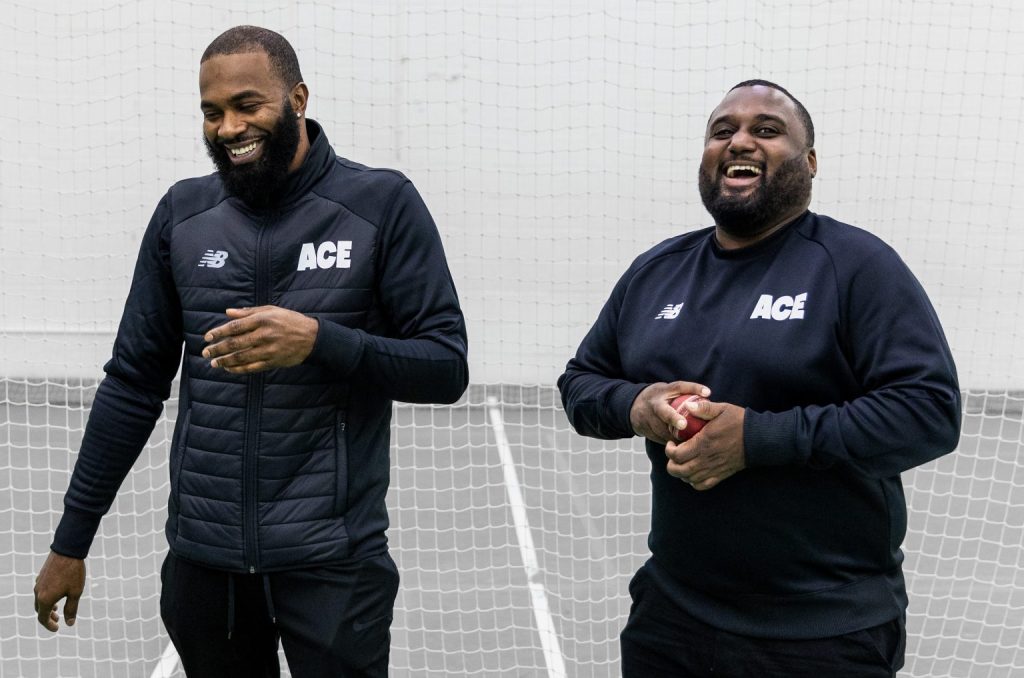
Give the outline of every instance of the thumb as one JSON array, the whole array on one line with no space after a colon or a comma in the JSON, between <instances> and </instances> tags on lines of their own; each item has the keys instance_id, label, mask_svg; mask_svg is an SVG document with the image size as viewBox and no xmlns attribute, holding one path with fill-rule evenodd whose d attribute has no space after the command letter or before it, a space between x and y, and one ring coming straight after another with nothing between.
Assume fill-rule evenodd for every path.
<instances>
[{"instance_id":1,"label":"thumb","mask_svg":"<svg viewBox=\"0 0 1024 678\"><path fill-rule=\"evenodd\" d=\"M80 597L81 594L69 593L64 608L64 613L65 621L68 626L73 626L76 620Z\"/></svg>"},{"instance_id":2,"label":"thumb","mask_svg":"<svg viewBox=\"0 0 1024 678\"><path fill-rule=\"evenodd\" d=\"M699 418L705 420L711 420L718 416L723 409L720 404L704 399L690 401L684 404L689 415L694 415Z\"/></svg>"}]
</instances>

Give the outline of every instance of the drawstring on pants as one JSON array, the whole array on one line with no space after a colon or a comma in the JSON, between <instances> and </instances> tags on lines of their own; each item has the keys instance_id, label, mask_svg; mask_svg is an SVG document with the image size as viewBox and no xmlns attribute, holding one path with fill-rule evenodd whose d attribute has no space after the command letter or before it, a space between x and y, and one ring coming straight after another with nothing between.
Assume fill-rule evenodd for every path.
<instances>
[{"instance_id":1,"label":"drawstring on pants","mask_svg":"<svg viewBox=\"0 0 1024 678\"><path fill-rule=\"evenodd\" d=\"M263 586L265 597L268 614L272 624L276 625L276 614L272 599L270 588L269 574L263 574Z\"/></svg>"},{"instance_id":2,"label":"drawstring on pants","mask_svg":"<svg viewBox=\"0 0 1024 678\"><path fill-rule=\"evenodd\" d=\"M235 574L228 573L228 591L227 612L228 616L227 623L227 639L231 640L235 626L236 618L235 608L236 604L236 590ZM262 574L262 584L268 615L272 624L276 625L276 614L272 598L270 584L270 579L268 574Z\"/></svg>"},{"instance_id":3,"label":"drawstring on pants","mask_svg":"<svg viewBox=\"0 0 1024 678\"><path fill-rule=\"evenodd\" d=\"M228 631L227 636L228 640L231 640L235 622L235 584L234 575L228 572Z\"/></svg>"}]
</instances>

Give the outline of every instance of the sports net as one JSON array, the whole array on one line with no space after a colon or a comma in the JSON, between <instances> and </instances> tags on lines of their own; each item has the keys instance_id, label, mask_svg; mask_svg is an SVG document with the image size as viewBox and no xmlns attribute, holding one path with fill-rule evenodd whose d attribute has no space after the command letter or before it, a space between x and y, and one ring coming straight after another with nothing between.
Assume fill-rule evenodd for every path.
<instances>
[{"instance_id":1,"label":"sports net","mask_svg":"<svg viewBox=\"0 0 1024 678\"><path fill-rule=\"evenodd\" d=\"M707 224L694 181L706 116L731 84L755 76L781 82L803 100L816 120L820 168L813 209L872 230L897 248L925 285L945 325L965 391L965 423L958 452L905 475L910 516L906 568L911 598L906 676L998 677L1024 673L1024 472L1021 467L1024 372L1024 231L1014 225L1024 197L1011 189L1021 165L1024 15L1015 0L803 1L617 0L560 2L418 0L344 3L254 0L245 3L13 0L0 15L0 81L6 94L0 137L0 572L0 677L181 675L159 620L159 578L167 488L166 451L176 410L173 399L104 525L89 559L89 582L77 627L53 637L38 628L31 610L32 580L47 551L96 383L117 323L143 227L158 199L175 179L210 172L199 137L197 62L204 46L225 27L249 22L281 30L296 46L312 96L310 115L322 122L338 153L365 163L399 168L413 179L439 223L469 323L473 386L455 407L395 407L390 541L404 578L393 630L392 671L397 676L502 675L617 676L618 634L629 608L625 584L646 556L648 469L638 441L598 442L571 433L551 386L618 277L635 255L665 237Z\"/></svg>"}]
</instances>

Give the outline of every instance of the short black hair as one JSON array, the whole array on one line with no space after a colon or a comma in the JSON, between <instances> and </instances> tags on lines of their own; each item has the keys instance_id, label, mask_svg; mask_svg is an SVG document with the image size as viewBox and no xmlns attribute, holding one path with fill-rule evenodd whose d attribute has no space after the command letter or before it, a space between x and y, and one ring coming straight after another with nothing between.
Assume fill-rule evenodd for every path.
<instances>
[{"instance_id":1,"label":"short black hair","mask_svg":"<svg viewBox=\"0 0 1024 678\"><path fill-rule=\"evenodd\" d=\"M762 86L772 88L782 93L790 99L795 105L799 116L807 134L807 144L808 148L813 147L815 136L813 122L809 113L802 103L798 100L787 90L783 87L773 82L761 79L752 79L741 82L737 84L729 90L730 92L736 89L743 87Z\"/></svg>"},{"instance_id":2,"label":"short black hair","mask_svg":"<svg viewBox=\"0 0 1024 678\"><path fill-rule=\"evenodd\" d=\"M241 25L229 29L213 40L204 52L200 60L201 64L214 56L256 52L261 51L266 53L275 73L288 89L303 81L296 53L288 41L281 35L271 30L255 26Z\"/></svg>"}]
</instances>

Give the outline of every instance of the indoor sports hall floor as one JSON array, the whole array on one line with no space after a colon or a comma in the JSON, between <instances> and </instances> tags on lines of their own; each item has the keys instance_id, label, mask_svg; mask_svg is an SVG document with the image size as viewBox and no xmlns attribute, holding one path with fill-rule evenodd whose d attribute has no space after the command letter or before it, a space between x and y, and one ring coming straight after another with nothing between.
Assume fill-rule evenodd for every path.
<instances>
[{"instance_id":1,"label":"indoor sports hall floor","mask_svg":"<svg viewBox=\"0 0 1024 678\"><path fill-rule=\"evenodd\" d=\"M393 676L618 676L617 634L628 611L627 583L632 572L644 559L647 518L647 461L639 446L582 439L572 433L551 395L518 399L505 393L501 405L482 396L451 408L397 406L393 426L390 544L403 576L393 628L392 671ZM31 591L34 575L46 552L65 489L72 450L76 449L86 410L80 405L64 406L50 398L50 405L16 404L0 407L0 662L0 678L108 678L182 676L158 617L158 571L166 545L162 533L167 487L165 448L171 425L163 421L102 527L88 563L89 579L77 626L53 636L39 627L33 615ZM906 550L912 601L907 667L899 675L1004 678L1024 675L1024 577L1021 560L1024 537L1024 441L1020 413L992 417L976 411L966 415L960 453L905 476L912 516Z\"/></svg>"}]
</instances>

